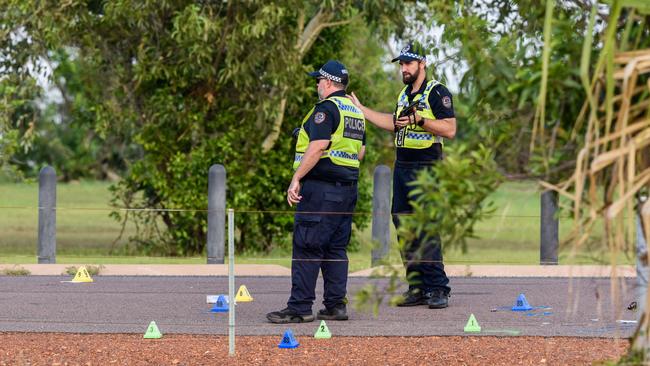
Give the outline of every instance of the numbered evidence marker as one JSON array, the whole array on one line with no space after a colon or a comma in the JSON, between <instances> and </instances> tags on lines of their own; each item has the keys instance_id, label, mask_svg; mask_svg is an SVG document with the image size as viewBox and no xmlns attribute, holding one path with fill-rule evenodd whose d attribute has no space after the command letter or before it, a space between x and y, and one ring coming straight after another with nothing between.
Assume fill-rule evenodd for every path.
<instances>
[{"instance_id":1,"label":"numbered evidence marker","mask_svg":"<svg viewBox=\"0 0 650 366\"><path fill-rule=\"evenodd\" d=\"M157 339L162 338L162 334L159 330L155 322L156 321L151 321L143 337L143 338L148 339Z\"/></svg>"},{"instance_id":2,"label":"numbered evidence marker","mask_svg":"<svg viewBox=\"0 0 650 366\"><path fill-rule=\"evenodd\" d=\"M464 332L472 332L477 333L481 331L481 328L476 319L474 315L475 314L471 314L469 318L467 323L464 328Z\"/></svg>"},{"instance_id":3,"label":"numbered evidence marker","mask_svg":"<svg viewBox=\"0 0 650 366\"><path fill-rule=\"evenodd\" d=\"M93 280L89 274L85 266L81 266L77 271L74 278L69 282L76 283L86 283L93 282Z\"/></svg>"},{"instance_id":4,"label":"numbered evidence marker","mask_svg":"<svg viewBox=\"0 0 650 366\"><path fill-rule=\"evenodd\" d=\"M284 334L282 340L278 346L280 348L284 348L289 349L296 348L300 345L290 329L287 329Z\"/></svg>"},{"instance_id":5,"label":"numbered evidence marker","mask_svg":"<svg viewBox=\"0 0 650 366\"><path fill-rule=\"evenodd\" d=\"M329 339L331 338L331 334L324 320L323 319L317 329L316 334L315 332L314 338L319 339Z\"/></svg>"},{"instance_id":6,"label":"numbered evidence marker","mask_svg":"<svg viewBox=\"0 0 650 366\"><path fill-rule=\"evenodd\" d=\"M245 285L241 285L237 292L237 293L235 297L235 302L251 302L254 300L253 299Z\"/></svg>"},{"instance_id":7,"label":"numbered evidence marker","mask_svg":"<svg viewBox=\"0 0 650 366\"><path fill-rule=\"evenodd\" d=\"M515 305L510 309L513 311L528 311L533 309L532 307L528 302L524 294L522 293L521 293L516 300Z\"/></svg>"},{"instance_id":8,"label":"numbered evidence marker","mask_svg":"<svg viewBox=\"0 0 650 366\"><path fill-rule=\"evenodd\" d=\"M210 312L215 313L223 312L227 312L229 311L229 307L228 303L223 295L220 295L217 299L214 306L211 308Z\"/></svg>"}]
</instances>

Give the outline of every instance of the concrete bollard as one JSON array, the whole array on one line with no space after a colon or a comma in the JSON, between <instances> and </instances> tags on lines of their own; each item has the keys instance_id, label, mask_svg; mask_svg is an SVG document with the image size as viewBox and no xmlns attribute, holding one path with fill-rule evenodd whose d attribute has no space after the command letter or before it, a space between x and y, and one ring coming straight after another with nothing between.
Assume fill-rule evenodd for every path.
<instances>
[{"instance_id":1,"label":"concrete bollard","mask_svg":"<svg viewBox=\"0 0 650 366\"><path fill-rule=\"evenodd\" d=\"M38 236L38 264L55 264L56 262L56 175L55 170L49 166L42 168L39 174L39 193Z\"/></svg>"},{"instance_id":2,"label":"concrete bollard","mask_svg":"<svg viewBox=\"0 0 650 366\"><path fill-rule=\"evenodd\" d=\"M373 195L372 222L372 239L375 244L379 243L378 247L373 249L371 255L371 264L373 267L379 265L381 261L387 258L389 254L390 234L390 227L391 217L390 213L391 185L391 171L389 167L385 165L380 165L375 168L373 179L374 180Z\"/></svg>"},{"instance_id":3,"label":"concrete bollard","mask_svg":"<svg viewBox=\"0 0 650 366\"><path fill-rule=\"evenodd\" d=\"M225 169L222 165L216 164L210 167L209 171L208 194L208 207L207 250L207 264L224 264L225 244L226 188L226 173Z\"/></svg>"},{"instance_id":4,"label":"concrete bollard","mask_svg":"<svg viewBox=\"0 0 650 366\"><path fill-rule=\"evenodd\" d=\"M540 265L558 265L559 236L559 218L557 217L558 205L558 197L557 192L548 190L541 193L541 208L540 231Z\"/></svg>"}]
</instances>

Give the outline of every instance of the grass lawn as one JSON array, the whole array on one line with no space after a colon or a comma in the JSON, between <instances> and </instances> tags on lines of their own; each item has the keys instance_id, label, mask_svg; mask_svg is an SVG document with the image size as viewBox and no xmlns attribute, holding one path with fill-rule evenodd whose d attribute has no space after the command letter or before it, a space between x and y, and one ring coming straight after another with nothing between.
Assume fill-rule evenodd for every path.
<instances>
[{"instance_id":1,"label":"grass lawn","mask_svg":"<svg viewBox=\"0 0 650 366\"><path fill-rule=\"evenodd\" d=\"M120 264L206 263L205 257L182 258L126 256L108 256L110 248L120 249L134 230L133 225L128 225L122 238L115 242L120 233L121 225L107 215L110 213L108 183L91 181L58 185L57 194L58 209L57 214L57 263ZM466 254L453 247L445 249L445 264L539 264L539 212L539 192L534 182L506 182L491 198L495 204L496 210L489 218L477 225L476 232L479 238L469 240ZM21 264L36 263L38 219L38 183L13 184L0 182L0 263L12 263ZM569 259L570 248L562 249L560 253L561 264L578 263L609 263L609 254L599 247L582 249L575 258ZM351 271L370 267L371 231L369 227L358 233L361 250L349 253ZM237 263L276 264L290 266L290 250L277 250L267 254L247 254L236 257ZM571 227L571 220L563 219L560 223L560 236L566 235ZM400 263L399 254L393 245L390 258L391 262ZM633 263L633 259L620 254L617 263Z\"/></svg>"},{"instance_id":2,"label":"grass lawn","mask_svg":"<svg viewBox=\"0 0 650 366\"><path fill-rule=\"evenodd\" d=\"M57 255L107 255L115 239L119 236L121 225L109 216L110 210L109 202L111 197L108 190L109 184L102 182L84 182L80 183L59 184L57 188L57 203L59 207L57 214ZM8 209L0 208L0 256L11 254L36 255L38 232L38 183L12 184L2 183L0 187L0 207L21 207ZM116 249L125 244L129 232L133 232L133 227L129 226L122 240L115 244ZM103 209L107 210L84 210L84 208Z\"/></svg>"}]
</instances>

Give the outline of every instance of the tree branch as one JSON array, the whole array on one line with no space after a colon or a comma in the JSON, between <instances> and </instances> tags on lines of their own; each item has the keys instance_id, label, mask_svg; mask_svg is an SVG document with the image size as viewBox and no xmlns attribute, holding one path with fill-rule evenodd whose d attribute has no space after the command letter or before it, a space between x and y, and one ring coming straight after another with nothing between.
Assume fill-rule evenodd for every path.
<instances>
[{"instance_id":1,"label":"tree branch","mask_svg":"<svg viewBox=\"0 0 650 366\"><path fill-rule=\"evenodd\" d=\"M298 38L295 47L297 51L297 61L300 62L304 56L309 50L319 35L325 28L343 25L351 23L355 17L339 21L329 22L333 16L333 13L326 11L321 7L315 15L311 18L306 27L304 25L304 11L300 12L298 18L298 31L302 30L301 34ZM286 107L287 101L286 95L288 87L284 86L280 94L281 97L278 112L272 126L271 131L262 144L262 151L265 153L271 150L279 137Z\"/></svg>"},{"instance_id":2,"label":"tree branch","mask_svg":"<svg viewBox=\"0 0 650 366\"><path fill-rule=\"evenodd\" d=\"M300 61L313 44L322 29L322 24L326 22L331 19L332 15L331 13L327 12L321 7L316 14L312 17L307 25L302 32L298 39L295 47L298 52L298 57ZM302 24L304 24L304 20L302 20Z\"/></svg>"},{"instance_id":3,"label":"tree branch","mask_svg":"<svg viewBox=\"0 0 650 366\"><path fill-rule=\"evenodd\" d=\"M281 130L281 126L283 122L287 102L286 93L286 86L281 93L282 96L280 102L278 113L273 123L271 132L266 137L262 144L262 152L266 153L271 150L278 138Z\"/></svg>"}]
</instances>

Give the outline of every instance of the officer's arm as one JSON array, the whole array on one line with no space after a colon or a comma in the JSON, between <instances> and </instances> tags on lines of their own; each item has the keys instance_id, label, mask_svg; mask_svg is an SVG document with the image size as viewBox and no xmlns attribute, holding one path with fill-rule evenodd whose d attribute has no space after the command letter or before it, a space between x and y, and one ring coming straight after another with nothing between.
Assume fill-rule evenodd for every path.
<instances>
[{"instance_id":1,"label":"officer's arm","mask_svg":"<svg viewBox=\"0 0 650 366\"><path fill-rule=\"evenodd\" d=\"M330 140L315 140L310 142L304 154L300 164L293 176L289 187L287 191L287 200L290 206L299 203L302 197L300 194L300 181L317 163L321 156L323 151L328 147Z\"/></svg>"},{"instance_id":2,"label":"officer's arm","mask_svg":"<svg viewBox=\"0 0 650 366\"><path fill-rule=\"evenodd\" d=\"M456 118L449 118L432 120L423 118L419 116L416 116L416 121L418 122L424 119L424 123L422 126L423 129L434 134L435 135L450 139L454 139L456 132Z\"/></svg>"},{"instance_id":3,"label":"officer's arm","mask_svg":"<svg viewBox=\"0 0 650 366\"><path fill-rule=\"evenodd\" d=\"M441 85L436 85L429 95L428 101L431 107L431 112L439 119L426 119L416 114L416 122L421 124L424 120L422 127L425 130L439 136L450 139L454 138L456 134L456 120L453 105L453 99L451 94L445 86Z\"/></svg>"},{"instance_id":4,"label":"officer's arm","mask_svg":"<svg viewBox=\"0 0 650 366\"><path fill-rule=\"evenodd\" d=\"M348 96L351 100L363 113L365 118L370 122L383 129L393 132L394 130L393 115L386 113L378 112L364 106L360 103L353 91L350 96L349 94Z\"/></svg>"},{"instance_id":5,"label":"officer's arm","mask_svg":"<svg viewBox=\"0 0 650 366\"><path fill-rule=\"evenodd\" d=\"M365 145L363 145L360 150L358 154L358 157L359 161L362 161L364 156L365 156L365 149L366 149Z\"/></svg>"},{"instance_id":6,"label":"officer's arm","mask_svg":"<svg viewBox=\"0 0 650 366\"><path fill-rule=\"evenodd\" d=\"M294 173L292 180L298 182L316 165L322 155L323 151L325 151L329 145L330 140L315 140L310 142L302 158L300 165Z\"/></svg>"}]
</instances>

